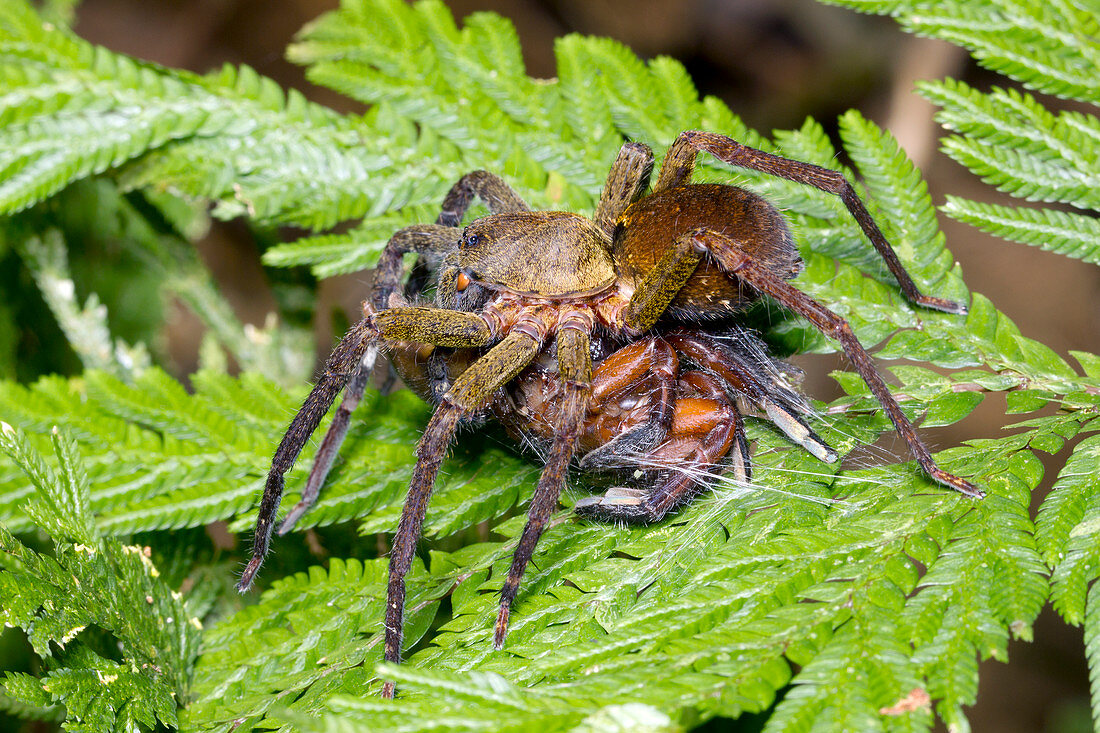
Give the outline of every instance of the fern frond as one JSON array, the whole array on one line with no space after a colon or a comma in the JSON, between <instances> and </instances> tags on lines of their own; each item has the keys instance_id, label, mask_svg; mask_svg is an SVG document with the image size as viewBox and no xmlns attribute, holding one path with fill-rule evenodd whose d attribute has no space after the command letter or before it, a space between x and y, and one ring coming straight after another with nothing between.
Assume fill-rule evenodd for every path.
<instances>
[{"instance_id":1,"label":"fern frond","mask_svg":"<svg viewBox=\"0 0 1100 733\"><path fill-rule=\"evenodd\" d=\"M407 207L399 213L374 218L342 234L329 234L303 238L273 247L264 253L263 260L266 265L281 267L310 266L315 277L324 278L369 269L375 265L382 250L392 235L399 229L410 224L434 221L438 211L433 211L428 207Z\"/></svg>"},{"instance_id":2,"label":"fern frond","mask_svg":"<svg viewBox=\"0 0 1100 733\"><path fill-rule=\"evenodd\" d=\"M143 345L131 346L120 339L113 342L107 322L107 310L93 293L82 307L77 303L73 281L70 275L63 237L57 229L50 229L41 238L31 237L17 246L25 262L34 276L40 290L71 345L80 357L86 369L107 369L120 376L127 376L148 366L151 358Z\"/></svg>"},{"instance_id":3,"label":"fern frond","mask_svg":"<svg viewBox=\"0 0 1100 733\"><path fill-rule=\"evenodd\" d=\"M942 108L936 119L947 128L964 135L980 138L991 146L1012 148L1044 160L1056 160L1079 168L1085 173L1090 172L1086 162L1100 156L1100 122L1093 116L1078 112L1065 111L1056 115L1050 112L1031 95L1014 89L993 88L988 92L981 92L961 81L947 79L942 81L918 83L918 89L922 95Z\"/></svg>"},{"instance_id":4,"label":"fern frond","mask_svg":"<svg viewBox=\"0 0 1100 733\"><path fill-rule=\"evenodd\" d=\"M1099 182L1094 171L1083 172L1054 164L1024 152L1007 148L988 146L973 138L951 137L944 140L944 152L971 170L985 182L1002 191L1030 201L1053 202L1065 202L1088 208L1100 208L1100 198L1093 187Z\"/></svg>"},{"instance_id":5,"label":"fern frond","mask_svg":"<svg viewBox=\"0 0 1100 733\"><path fill-rule=\"evenodd\" d=\"M55 423L72 434L94 480L90 501L101 530L112 535L200 526L216 520L236 518L239 530L251 524L255 493L269 467L272 437L282 432L304 394L299 389L290 395L257 374L246 375L239 380L211 373L199 373L194 380L196 394L188 395L181 385L157 369L148 369L129 384L107 374L93 371L77 382L48 378L29 388L0 383L0 416L29 431L47 433ZM352 431L321 502L300 522L300 530L370 515L363 532L392 532L415 457L408 447L416 442L429 408L407 391L384 398L370 392L360 408L372 418ZM448 535L499 515L534 487L532 468L525 461L498 449L461 452L447 463L424 527L428 536ZM0 518L14 531L30 527L25 502L34 489L21 472L0 471ZM306 470L300 466L289 475L288 491L299 490Z\"/></svg>"},{"instance_id":6,"label":"fern frond","mask_svg":"<svg viewBox=\"0 0 1100 733\"><path fill-rule=\"evenodd\" d=\"M49 662L49 671L33 684L27 676L6 675L3 682L7 695L32 708L44 709L64 705L67 727L100 730L176 725L177 699L189 686L191 666L198 651L199 621L189 614L180 595L168 587L149 558L149 549L100 538L90 510L87 477L73 443L55 431L53 443L59 470L53 472L20 432L4 422L0 431L0 447L37 487L37 504L28 510L37 525L53 534L53 555L42 554L23 545L0 525L0 591L5 599L0 615L5 625L24 628L36 654ZM90 647L90 626L111 634L123 662L106 659Z\"/></svg>"},{"instance_id":7,"label":"fern frond","mask_svg":"<svg viewBox=\"0 0 1100 733\"><path fill-rule=\"evenodd\" d=\"M346 118L283 90L249 69L228 67L207 78L146 64L91 46L65 31L43 26L23 3L9 3L0 19L0 53L9 61L5 69L9 90L0 102L5 137L0 145L3 179L0 185L0 211L15 212L90 174L119 169L125 163L141 159L140 164L128 168L124 177L130 186L150 184L216 200L221 216L249 213L252 217L322 228L373 210L399 206L413 199L427 200L439 194L437 180L457 177L458 167L447 167L448 156L440 149L432 159L396 136L390 150L386 132L369 132L376 114L360 119ZM436 160L428 169L418 161Z\"/></svg>"},{"instance_id":8,"label":"fern frond","mask_svg":"<svg viewBox=\"0 0 1100 733\"><path fill-rule=\"evenodd\" d=\"M1100 123L1094 116L1068 112L1056 116L1046 110L1031 95L996 88L988 93L981 93L960 81L933 82L920 84L922 94L942 108L936 118L946 127L961 134L945 139L945 152L1003 191L1031 200L1061 201L1083 208L1098 208L1093 189L1097 183L1095 160L1100 159Z\"/></svg>"},{"instance_id":9,"label":"fern frond","mask_svg":"<svg viewBox=\"0 0 1100 733\"><path fill-rule=\"evenodd\" d=\"M258 721L279 702L282 691L306 692L313 685L333 676L359 677L358 668L365 662L373 665L382 658L377 633L384 607L386 569L384 559L368 562L333 560L327 572L318 568L276 582L257 604L244 609L234 616L234 624L221 624L205 636L203 657L204 671L196 675L195 702L185 713L184 723L196 726L246 717ZM410 593L406 633L411 642L425 632L435 613L441 592L437 588L423 593L418 589ZM238 623L248 626L250 639L262 639L266 653L258 656L240 642ZM298 701L301 706L315 709L320 703L306 696ZM416 563L410 577L423 578L422 566ZM247 693L247 701L238 696L244 690L266 691L260 694Z\"/></svg>"},{"instance_id":10,"label":"fern frond","mask_svg":"<svg viewBox=\"0 0 1100 733\"><path fill-rule=\"evenodd\" d=\"M1035 246L1041 249L1096 264L1100 264L1100 223L1095 217L1050 209L1040 209L1028 207L1009 207L970 200L949 195L943 207L944 212L953 218L975 226L992 235Z\"/></svg>"},{"instance_id":11,"label":"fern frond","mask_svg":"<svg viewBox=\"0 0 1100 733\"><path fill-rule=\"evenodd\" d=\"M59 379L45 379L29 389L9 384L0 386L0 415L31 433L47 433L53 423L72 434L94 480L90 501L101 530L121 534L160 527L196 526L233 515L248 506L254 483L266 461L268 431L280 429L281 417L275 417L262 426L237 427L214 407L213 400L190 397L163 373L151 368L130 386L103 373L93 373L77 383ZM32 488L19 473L6 472L0 485L0 516L10 529L26 529L28 520L22 508Z\"/></svg>"},{"instance_id":12,"label":"fern frond","mask_svg":"<svg viewBox=\"0 0 1100 733\"><path fill-rule=\"evenodd\" d=\"M461 151L476 151L479 160L509 174L522 188L542 188L547 168L558 170L566 179L590 190L600 184L604 172L594 161L589 145L592 138L579 134L571 147L562 146L559 130L567 117L553 85L527 78L511 24L488 15L475 15L460 31L442 3L423 2L411 7L400 2L381 1L349 4L311 24L289 51L290 59L309 65L307 74L311 80L363 101L384 104ZM408 48L417 48L416 54L403 53Z\"/></svg>"},{"instance_id":13,"label":"fern frond","mask_svg":"<svg viewBox=\"0 0 1100 733\"><path fill-rule=\"evenodd\" d=\"M1095 470L1100 460L1100 436L1090 436L1077 446L1061 471L1053 489L1039 509L1037 538L1046 561L1053 569L1052 582L1052 604L1069 623L1079 624L1086 619L1086 595L1089 587L1100 575L1100 551L1097 547L1097 534L1100 529L1100 479Z\"/></svg>"},{"instance_id":14,"label":"fern frond","mask_svg":"<svg viewBox=\"0 0 1100 733\"><path fill-rule=\"evenodd\" d=\"M23 436L6 423L0 423L0 446L32 483L36 490L36 499L26 508L36 524L54 535L68 538L74 542L95 545L98 535L87 508L89 503L87 478L78 465L74 444L62 436L55 427L51 434L53 448L59 459L59 472L55 473L29 444Z\"/></svg>"},{"instance_id":15,"label":"fern frond","mask_svg":"<svg viewBox=\"0 0 1100 733\"><path fill-rule=\"evenodd\" d=\"M2 684L0 691L0 710L13 716L25 720L37 720L54 724L62 722L66 716L63 706L51 704L50 696L43 690L39 679L28 674L13 672L6 672L1 680ZM10 694L3 691L8 690Z\"/></svg>"},{"instance_id":16,"label":"fern frond","mask_svg":"<svg viewBox=\"0 0 1100 733\"><path fill-rule=\"evenodd\" d=\"M1030 93L996 87L983 93L958 80L947 80L917 83L920 93L940 107L936 120L958 134L945 138L943 151L997 189L1031 201L1060 202L1091 211L1100 210L1098 162L1100 158L1100 119L1081 111L1051 112ZM1100 61L1100 49L1095 30L1100 27L1095 13L1069 2L1035 3L1018 1L944 2L932 7L910 2L862 2L858 0L825 0L862 11L891 14L908 30L966 46L984 65L1015 78L1032 89L1094 103L1100 102L1100 87L1093 72ZM944 210L952 216L1000 236L1094 262L1097 236L1094 218L1047 209L1011 208L951 198Z\"/></svg>"},{"instance_id":17,"label":"fern frond","mask_svg":"<svg viewBox=\"0 0 1100 733\"><path fill-rule=\"evenodd\" d=\"M979 63L990 69L1006 75L1040 92L1091 102L1100 101L1100 84L1093 73L1100 59L1100 44L1097 40L1098 20L1094 10L1066 0L1037 3L1026 0L953 0L931 4L906 1L846 0L822 0L830 4L844 6L858 11L892 15L907 31L945 40L967 48Z\"/></svg>"}]
</instances>

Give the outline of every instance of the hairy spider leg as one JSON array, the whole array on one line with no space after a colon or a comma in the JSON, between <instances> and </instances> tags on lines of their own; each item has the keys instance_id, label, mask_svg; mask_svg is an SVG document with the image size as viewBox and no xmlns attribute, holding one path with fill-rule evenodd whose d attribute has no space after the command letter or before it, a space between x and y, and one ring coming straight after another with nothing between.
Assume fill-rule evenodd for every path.
<instances>
[{"instance_id":1,"label":"hairy spider leg","mask_svg":"<svg viewBox=\"0 0 1100 733\"><path fill-rule=\"evenodd\" d=\"M752 480L752 471L743 419L735 401L728 392L728 387L711 374L695 370L683 373L680 382L692 387L699 393L705 395L714 400L728 400L736 422L733 442L730 448L730 465L736 482L746 486Z\"/></svg>"},{"instance_id":2,"label":"hairy spider leg","mask_svg":"<svg viewBox=\"0 0 1100 733\"><path fill-rule=\"evenodd\" d=\"M796 395L780 388L762 370L761 366L729 347L702 333L682 330L667 335L669 342L698 366L714 374L753 404L793 441L822 461L833 463L839 456L799 415L799 400Z\"/></svg>"},{"instance_id":3,"label":"hairy spider leg","mask_svg":"<svg viewBox=\"0 0 1100 733\"><path fill-rule=\"evenodd\" d=\"M410 568L420 536L428 502L438 471L459 421L463 416L483 408L492 400L498 389L510 381L537 356L545 341L546 333L536 335L524 330L513 330L457 378L435 411L416 449L417 459L390 555L385 621L384 659L399 664L401 656L406 589L405 578ZM391 681L385 681L382 691L382 697L393 698L395 684ZM475 346L483 344L472 343L439 345ZM422 341L430 343L428 339L401 339ZM454 311L434 311L448 314Z\"/></svg>"},{"instance_id":4,"label":"hairy spider leg","mask_svg":"<svg viewBox=\"0 0 1100 733\"><path fill-rule=\"evenodd\" d=\"M361 401L378 356L378 348L375 343L365 350L358 366L344 389L344 396L320 444L299 501L286 515L276 531L281 536L287 534L316 501L350 425L350 416ZM454 246L455 234L454 228L431 225L418 225L399 230L388 242L384 249L375 272L375 281L370 301L374 310L382 310L388 306L390 296L399 291L403 274L402 261L404 254L414 252L421 255L442 257L442 253Z\"/></svg>"},{"instance_id":5,"label":"hairy spider leg","mask_svg":"<svg viewBox=\"0 0 1100 733\"><path fill-rule=\"evenodd\" d=\"M502 178L486 171L473 171L454 184L445 197L435 225L414 225L401 229L392 236L383 250L374 271L374 281L369 301L374 310L380 311L392 305L390 297L401 292L405 273L403 263L405 254L415 253L417 257L405 294L410 298L420 294L425 287L429 270L424 263L437 264L457 243L457 228L475 196L484 201L492 213L503 213L529 211L529 206ZM321 442L299 501L286 515L277 530L280 536L287 534L317 501L321 489L350 427L350 416L361 401L377 359L377 346L371 346L364 354L359 366L346 386L343 399Z\"/></svg>"},{"instance_id":6,"label":"hairy spider leg","mask_svg":"<svg viewBox=\"0 0 1100 733\"><path fill-rule=\"evenodd\" d=\"M803 397L787 384L776 365L776 361L767 354L767 348L758 334L747 328L736 327L720 336L698 329L676 329L666 334L665 338L672 346L686 355L695 363L716 374L731 384L737 392L754 402L763 411L762 400L767 397L787 403L792 411L808 414L810 410Z\"/></svg>"},{"instance_id":7,"label":"hairy spider leg","mask_svg":"<svg viewBox=\"0 0 1100 733\"><path fill-rule=\"evenodd\" d=\"M582 430L591 388L592 376L589 333L592 327L591 318L578 317L561 323L557 336L557 357L562 390L561 410L559 410L553 445L532 498L527 521L516 547L508 575L502 587L497 619L494 628L494 647L499 650L503 647L508 628L511 606L516 596L521 579L540 538L557 506L566 477L569 464L575 452L578 439Z\"/></svg>"},{"instance_id":8,"label":"hairy spider leg","mask_svg":"<svg viewBox=\"0 0 1100 733\"><path fill-rule=\"evenodd\" d=\"M614 403L626 394L644 384L647 417L641 424L606 441L599 441L579 462L580 469L596 471L617 469L630 465L630 455L644 452L662 442L669 432L673 417L677 373L679 369L679 361L675 351L661 337L651 337L635 342L616 351L599 364L593 375L592 394L589 402L588 415L592 429L599 431L601 423L599 416L605 404Z\"/></svg>"},{"instance_id":9,"label":"hairy spider leg","mask_svg":"<svg viewBox=\"0 0 1100 733\"><path fill-rule=\"evenodd\" d=\"M370 313L353 327L337 346L327 361L324 372L295 416L274 455L260 504L251 557L236 587L243 592L249 588L267 553L274 521L284 488L284 475L293 465L303 446L315 430L337 396L359 367L366 351L380 338L395 341L416 341L443 346L484 346L490 343L494 335L488 324L478 314L419 307L405 307Z\"/></svg>"},{"instance_id":10,"label":"hairy spider leg","mask_svg":"<svg viewBox=\"0 0 1100 733\"><path fill-rule=\"evenodd\" d=\"M680 376L681 386L702 397L677 397L672 426L665 442L645 456L646 461L666 461L672 468L664 472L652 490L616 486L601 496L586 497L575 504L575 511L583 515L608 520L649 523L661 520L672 510L686 503L707 487L700 475L715 474L719 469L719 462L729 453L735 480L748 483L751 477L743 420L736 406L728 397L725 386L713 376L700 371L689 371Z\"/></svg>"},{"instance_id":11,"label":"hairy spider leg","mask_svg":"<svg viewBox=\"0 0 1100 733\"><path fill-rule=\"evenodd\" d=\"M364 320L355 325L334 349L327 360L323 374L290 424L273 457L259 508L251 557L237 584L238 591L243 592L249 588L267 553L274 520L284 488L284 475L293 465L300 451L348 380L374 339L373 327Z\"/></svg>"},{"instance_id":12,"label":"hairy spider leg","mask_svg":"<svg viewBox=\"0 0 1100 733\"><path fill-rule=\"evenodd\" d=\"M979 498L984 496L984 492L970 482L946 472L940 468L878 373L870 356L855 336L848 322L812 298L762 267L740 249L738 243L714 231L700 228L686 236L694 243L695 256L701 258L707 252L724 271L758 291L771 297L785 307L802 316L823 333L839 342L845 353L885 411L921 468L934 480L967 496Z\"/></svg>"},{"instance_id":13,"label":"hairy spider leg","mask_svg":"<svg viewBox=\"0 0 1100 733\"><path fill-rule=\"evenodd\" d=\"M897 280L904 295L912 302L928 308L956 314L967 314L967 305L945 299L922 294L864 205L854 188L841 173L808 163L789 159L746 146L722 135L699 131L684 131L667 150L654 192L688 184L699 152L707 152L716 158L729 164L811 186L840 198Z\"/></svg>"},{"instance_id":14,"label":"hairy spider leg","mask_svg":"<svg viewBox=\"0 0 1100 733\"><path fill-rule=\"evenodd\" d=\"M493 214L531 211L528 204L499 176L484 170L478 170L467 174L454 184L444 199L436 224L451 227L458 227L475 196L481 199Z\"/></svg>"},{"instance_id":15,"label":"hairy spider leg","mask_svg":"<svg viewBox=\"0 0 1100 733\"><path fill-rule=\"evenodd\" d=\"M629 142L623 145L611 167L598 203L594 221L607 234L610 239L614 239L615 228L621 215L630 205L644 196L649 183L654 163L652 152L646 144Z\"/></svg>"},{"instance_id":16,"label":"hairy spider leg","mask_svg":"<svg viewBox=\"0 0 1100 733\"><path fill-rule=\"evenodd\" d=\"M371 375L378 353L377 344L369 344L365 350L359 364L344 389L344 396L339 405L315 455L314 461L299 500L284 517L276 530L279 537L287 534L299 520L316 502L322 485L330 470L349 427L350 416L358 406Z\"/></svg>"}]
</instances>

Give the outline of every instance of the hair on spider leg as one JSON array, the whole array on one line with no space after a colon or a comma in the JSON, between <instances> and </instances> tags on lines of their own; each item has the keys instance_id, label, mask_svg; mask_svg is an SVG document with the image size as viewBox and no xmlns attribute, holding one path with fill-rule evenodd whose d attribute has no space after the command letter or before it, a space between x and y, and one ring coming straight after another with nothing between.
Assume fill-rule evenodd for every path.
<instances>
[{"instance_id":1,"label":"hair on spider leg","mask_svg":"<svg viewBox=\"0 0 1100 733\"><path fill-rule=\"evenodd\" d=\"M753 467L754 479L749 481L740 480L727 473L684 464L677 461L654 458L646 454L637 454L631 458L639 467L653 471L675 471L689 475L700 485L699 494L694 503L716 501L719 493L726 492L721 499L726 503L754 493L776 494L831 506L847 505L852 503L850 499L824 497L800 493L761 482L755 477L763 477L769 474L779 474L809 477L820 477L823 483L842 483L855 482L887 485L887 481L848 477L843 474L795 469L764 463L755 463ZM753 455L759 458L767 455L772 451L760 451ZM781 450L800 450L795 445Z\"/></svg>"},{"instance_id":2,"label":"hair on spider leg","mask_svg":"<svg viewBox=\"0 0 1100 733\"><path fill-rule=\"evenodd\" d=\"M831 408L820 410L814 408L811 415L815 423L824 426L826 432L845 438L853 447L843 456L843 462L846 469L875 468L886 462L904 461L903 453L882 444L888 440L892 445L897 443L899 437L896 432L888 428L874 432L870 437L858 435L845 427L848 419L869 416L881 412L876 404L865 409L852 410L850 405L845 405L843 409L835 410ZM931 449L939 450L938 445L934 440L925 439L925 444Z\"/></svg>"},{"instance_id":3,"label":"hair on spider leg","mask_svg":"<svg viewBox=\"0 0 1100 733\"><path fill-rule=\"evenodd\" d=\"M667 525L649 525L656 530L655 537L665 536L668 547L660 554L667 559L680 558L687 549L698 545L702 537L712 531L715 526L724 526L732 515L744 510L747 498L780 494L796 499L834 506L848 506L852 503L843 499L828 498L774 487L755 479L747 482L712 468L686 466L681 462L665 461L641 454L638 458L638 464L651 470L674 471L691 476L696 485L696 497L689 507ZM622 520L611 520L621 526L629 526ZM766 476L769 472L766 468L761 475ZM832 478L827 473L824 478Z\"/></svg>"},{"instance_id":4,"label":"hair on spider leg","mask_svg":"<svg viewBox=\"0 0 1100 733\"><path fill-rule=\"evenodd\" d=\"M708 337L750 360L761 369L773 376L779 384L787 389L795 398L804 399L790 382L792 376L800 380L803 374L802 369L770 353L761 334L754 329L736 324L730 324L722 328L708 331Z\"/></svg>"},{"instance_id":5,"label":"hair on spider leg","mask_svg":"<svg viewBox=\"0 0 1100 733\"><path fill-rule=\"evenodd\" d=\"M547 441L538 439L533 435L527 432L518 432L517 434L521 451L530 453L543 462L547 460L551 450L551 446ZM510 447L502 440L495 438L503 447Z\"/></svg>"},{"instance_id":6,"label":"hair on spider leg","mask_svg":"<svg viewBox=\"0 0 1100 733\"><path fill-rule=\"evenodd\" d=\"M652 561L648 563L639 562L636 570L621 577L621 583L632 583L640 587L648 586L671 567L690 562L689 557L708 554L714 550L716 543L728 540L730 532L726 525L731 515L743 511L746 497L774 495L775 499L753 509L758 510L775 503L781 496L833 507L844 513L856 511L862 503L840 498L832 498L798 492L766 484L756 480L748 482L740 481L728 474L696 467L685 467L682 463L655 459L644 454L637 457L640 463L651 469L684 471L690 473L699 483L699 493L685 513L671 519L668 525L650 525L651 536L664 538L664 549L651 555ZM620 520L611 520L620 530L637 526ZM772 467L762 466L760 474L765 476L772 471ZM821 477L827 480L835 478L832 474L822 472ZM720 530L723 537L715 538L713 533ZM798 473L813 476L812 471ZM789 473L795 472L777 469Z\"/></svg>"}]
</instances>

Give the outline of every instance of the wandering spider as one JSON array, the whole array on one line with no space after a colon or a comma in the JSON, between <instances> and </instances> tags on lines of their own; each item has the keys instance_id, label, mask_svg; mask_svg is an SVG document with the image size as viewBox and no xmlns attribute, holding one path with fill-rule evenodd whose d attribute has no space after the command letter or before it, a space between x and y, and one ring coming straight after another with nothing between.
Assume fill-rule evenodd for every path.
<instances>
[{"instance_id":1,"label":"wandering spider","mask_svg":"<svg viewBox=\"0 0 1100 733\"><path fill-rule=\"evenodd\" d=\"M438 404L416 448L417 461L391 552L385 621L385 660L400 662L406 581L436 476L459 423L492 410L523 432L541 434L551 444L501 595L494 635L496 649L503 645L520 579L558 502L571 460L586 451L581 468L631 463L623 455L660 455L712 473L728 455L735 478L747 480L751 471L739 401L752 404L796 442L824 461L838 458L799 415L800 399L776 377L771 360L758 358L755 339L743 330L743 347L727 346L705 327L734 315L765 294L839 342L921 467L934 480L973 498L983 496L978 487L939 468L844 319L787 283L802 266L784 217L765 200L736 186L689 183L698 153L705 152L724 162L815 187L840 197L912 302L949 313L965 314L965 305L921 294L849 183L840 173L756 150L718 134L688 130L668 149L653 191L647 194L654 157L645 144L625 143L612 166L593 219L566 212L534 212L499 178L482 170L463 177L447 196L437 223L398 230L383 251L364 316L334 349L321 376L276 449L260 505L252 555L237 588L248 589L266 554L287 471L342 389L346 393L320 449L300 503L289 513L280 532L292 525L315 499L374 366L379 347L392 351L398 368ZM698 471L673 469L658 476L649 488L615 488L577 503L579 512L607 519L657 521L699 492ZM400 292L406 253L419 254L439 271L434 306L409 305ZM481 197L492 213L457 229L474 196ZM394 684L386 682L382 695L392 697ZM417 361L418 350L439 358ZM695 366L681 371L681 359Z\"/></svg>"}]
</instances>

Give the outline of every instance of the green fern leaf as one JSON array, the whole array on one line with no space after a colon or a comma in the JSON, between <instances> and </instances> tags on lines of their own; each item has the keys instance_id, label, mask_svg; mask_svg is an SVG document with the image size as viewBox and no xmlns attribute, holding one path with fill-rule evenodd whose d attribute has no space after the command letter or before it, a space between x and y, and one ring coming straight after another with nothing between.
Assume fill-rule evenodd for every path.
<instances>
[{"instance_id":1,"label":"green fern leaf","mask_svg":"<svg viewBox=\"0 0 1100 733\"><path fill-rule=\"evenodd\" d=\"M1100 436L1090 436L1078 445L1060 473L1053 490L1040 507L1038 539L1046 561L1053 568L1052 585L1052 603L1069 623L1078 624L1086 619L1086 597L1088 586L1099 576L1100 557L1097 552L1096 534L1100 529L1100 481L1095 470L1100 454Z\"/></svg>"},{"instance_id":2,"label":"green fern leaf","mask_svg":"<svg viewBox=\"0 0 1100 733\"><path fill-rule=\"evenodd\" d=\"M377 631L384 608L386 568L383 559L367 563L333 560L327 572L319 568L276 582L257 605L248 607L206 635L201 670L196 670L196 703L189 708L185 720L195 725L262 716L274 707L283 691L302 691L333 674L357 677L360 664L376 664L382 657ZM406 633L411 641L423 634L436 611L440 590L410 593ZM266 653L260 657L238 642L243 627L250 638L262 639ZM410 578L423 577L415 566Z\"/></svg>"},{"instance_id":3,"label":"green fern leaf","mask_svg":"<svg viewBox=\"0 0 1100 733\"><path fill-rule=\"evenodd\" d=\"M892 15L908 31L945 40L967 48L981 65L1013 78L1038 91L1085 101L1100 102L1100 86L1093 71L1100 58L1100 45L1096 40L1098 21L1093 9L1062 0L1056 2L1036 3L1025 0L981 0L977 2L957 0L930 5L908 1L848 0L825 0L830 4L845 6L860 11Z\"/></svg>"},{"instance_id":4,"label":"green fern leaf","mask_svg":"<svg viewBox=\"0 0 1100 733\"><path fill-rule=\"evenodd\" d=\"M89 490L86 477L75 465L77 458L74 445L54 428L51 435L55 452L59 459L59 475L44 463L41 458L22 436L6 423L0 423L4 435L0 440L0 446L31 481L37 492L37 499L25 508L37 525L55 535L64 536L82 544L95 545L98 535L88 510Z\"/></svg>"},{"instance_id":5,"label":"green fern leaf","mask_svg":"<svg viewBox=\"0 0 1100 733\"><path fill-rule=\"evenodd\" d=\"M30 389L0 384L0 414L24 429L47 433L54 422L73 432L95 484L89 496L100 530L113 535L160 529L194 527L222 519L236 518L239 530L250 524L255 493L269 467L272 437L279 435L302 396L301 391L289 395L258 375L247 375L239 381L206 372L195 376L196 395L188 395L179 384L157 369L149 369L128 384L101 372L89 374L78 383L47 379ZM370 428L362 424L353 431L321 501L300 523L301 530L370 515L363 532L392 532L415 457L407 447L415 442L426 419L427 407L407 391L383 398L373 391L363 400L362 413L371 413ZM534 475L529 464L501 450L487 449L459 453L448 465L426 523L428 535L448 535L498 515L532 490ZM35 490L20 471L0 472L0 517L12 530L29 528L26 500ZM298 491L307 471L302 465L289 475L288 491Z\"/></svg>"},{"instance_id":6,"label":"green fern leaf","mask_svg":"<svg viewBox=\"0 0 1100 733\"><path fill-rule=\"evenodd\" d=\"M1100 264L1100 224L1095 217L1049 209L1039 209L1023 207L1010 207L969 200L954 196L948 196L943 211L953 218L975 226L992 235L1035 246L1044 250L1079 259L1094 264Z\"/></svg>"},{"instance_id":7,"label":"green fern leaf","mask_svg":"<svg viewBox=\"0 0 1100 733\"><path fill-rule=\"evenodd\" d=\"M264 253L263 260L265 264L278 267L309 266L316 277L323 278L359 271L373 267L390 237L399 229L410 224L433 221L438 212L433 212L427 207L406 207L401 213L377 217L343 234L332 234L303 238L293 242L275 246Z\"/></svg>"},{"instance_id":8,"label":"green fern leaf","mask_svg":"<svg viewBox=\"0 0 1100 733\"><path fill-rule=\"evenodd\" d=\"M8 694L28 706L46 710L64 704L66 728L100 730L176 725L177 696L188 687L191 665L198 651L199 621L189 614L180 596L164 583L149 558L149 549L101 539L92 523L86 475L72 443L55 432L53 445L60 469L53 473L21 434L5 423L0 432L0 447L35 483L42 509L29 511L39 527L54 534L54 556L44 555L25 546L0 525L0 586L5 602L0 611L4 625L24 628L37 655L50 662L50 669L34 687L27 677L7 675L3 681ZM121 663L102 657L88 646L92 626L112 634L123 659Z\"/></svg>"},{"instance_id":9,"label":"green fern leaf","mask_svg":"<svg viewBox=\"0 0 1100 733\"><path fill-rule=\"evenodd\" d=\"M1100 593L1099 586L1094 583L1088 592L1084 625L1084 638L1088 662L1091 692L1092 714L1094 726L1100 725L1100 614Z\"/></svg>"},{"instance_id":10,"label":"green fern leaf","mask_svg":"<svg viewBox=\"0 0 1100 733\"><path fill-rule=\"evenodd\" d=\"M416 146L398 145L387 153L363 140L381 141L383 135L360 135L368 121L345 118L283 90L249 69L229 67L207 78L140 63L89 45L59 29L46 29L23 3L13 3L0 15L0 44L27 62L0 112L5 128L0 210L15 212L90 174L117 169L126 162L141 160L125 171L129 186L151 183L219 201L218 213L227 217L247 213L259 219L275 219L320 228L376 210L380 212L416 200L424 201L438 197L440 186L423 182L456 177L459 169L446 167L447 156L439 150L433 176L394 151L408 151ZM374 177L373 172L387 169L397 175ZM36 101L43 96L51 100L47 108Z\"/></svg>"},{"instance_id":11,"label":"green fern leaf","mask_svg":"<svg viewBox=\"0 0 1100 733\"><path fill-rule=\"evenodd\" d=\"M1100 208L1100 198L1095 193L1097 178L1094 171L1082 171L1056 165L1020 150L990 146L975 138L949 137L944 142L944 152L968 168L984 181L1002 191L1030 201L1065 202L1088 208Z\"/></svg>"},{"instance_id":12,"label":"green fern leaf","mask_svg":"<svg viewBox=\"0 0 1100 733\"><path fill-rule=\"evenodd\" d=\"M944 139L944 151L988 183L1007 193L1032 201L1061 202L1092 211L1100 209L1095 161L1100 158L1100 123L1096 116L1079 111L1050 112L1034 96L1012 89L995 88L983 93L958 80L918 83L918 91L941 108L936 119L957 134ZM1092 72L1100 60L1100 46L1088 29L1097 27L1097 14L1067 2L1042 3L1014 2L945 3L933 9L904 2L881 3L835 0L839 4L865 11L892 14L910 31L940 38L968 47L981 62L1038 90L1091 102L1100 101L1100 89ZM1094 218L1047 209L1010 208L949 197L945 213L997 235L1095 263L1097 233Z\"/></svg>"}]
</instances>

